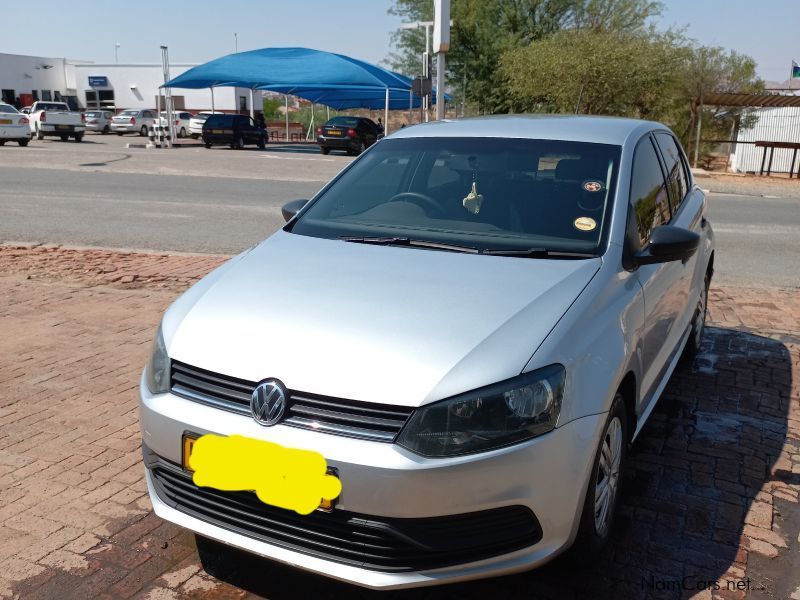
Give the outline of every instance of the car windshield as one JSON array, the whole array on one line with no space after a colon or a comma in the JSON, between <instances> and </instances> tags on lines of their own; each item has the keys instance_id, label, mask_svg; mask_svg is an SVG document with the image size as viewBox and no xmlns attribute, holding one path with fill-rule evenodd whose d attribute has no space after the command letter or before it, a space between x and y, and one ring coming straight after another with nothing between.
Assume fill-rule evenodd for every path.
<instances>
[{"instance_id":1,"label":"car windshield","mask_svg":"<svg viewBox=\"0 0 800 600\"><path fill-rule=\"evenodd\" d=\"M192 117L195 120L204 121L208 119L211 115L213 113L199 113Z\"/></svg>"},{"instance_id":2,"label":"car windshield","mask_svg":"<svg viewBox=\"0 0 800 600\"><path fill-rule=\"evenodd\" d=\"M138 114L140 112L137 110L124 110L117 116L134 116Z\"/></svg>"},{"instance_id":3,"label":"car windshield","mask_svg":"<svg viewBox=\"0 0 800 600\"><path fill-rule=\"evenodd\" d=\"M0 105L0 113L17 113L18 111L13 107L9 105L1 104Z\"/></svg>"},{"instance_id":4,"label":"car windshield","mask_svg":"<svg viewBox=\"0 0 800 600\"><path fill-rule=\"evenodd\" d=\"M102 113L94 111L88 111L84 114L88 117L101 117L102 115Z\"/></svg>"},{"instance_id":5,"label":"car windshield","mask_svg":"<svg viewBox=\"0 0 800 600\"><path fill-rule=\"evenodd\" d=\"M619 146L580 142L526 139L421 137L383 140L356 162L326 189L292 226L293 233L317 237L378 243L417 242L457 245L478 251L506 252L538 257L549 252L600 254L615 192L621 150Z\"/></svg>"},{"instance_id":6,"label":"car windshield","mask_svg":"<svg viewBox=\"0 0 800 600\"><path fill-rule=\"evenodd\" d=\"M358 118L352 117L334 117L328 121L325 125L328 126L351 127L356 127L358 124Z\"/></svg>"}]
</instances>

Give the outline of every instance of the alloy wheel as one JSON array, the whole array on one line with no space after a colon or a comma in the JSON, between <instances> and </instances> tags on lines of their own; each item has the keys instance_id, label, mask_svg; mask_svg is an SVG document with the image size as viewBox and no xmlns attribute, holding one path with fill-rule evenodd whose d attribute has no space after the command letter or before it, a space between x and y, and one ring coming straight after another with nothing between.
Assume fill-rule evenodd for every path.
<instances>
[{"instance_id":1,"label":"alloy wheel","mask_svg":"<svg viewBox=\"0 0 800 600\"><path fill-rule=\"evenodd\" d=\"M615 416L610 422L604 435L596 477L594 503L595 529L598 535L604 536L610 525L616 503L616 498L619 485L620 468L622 455L622 425L619 417Z\"/></svg>"}]
</instances>

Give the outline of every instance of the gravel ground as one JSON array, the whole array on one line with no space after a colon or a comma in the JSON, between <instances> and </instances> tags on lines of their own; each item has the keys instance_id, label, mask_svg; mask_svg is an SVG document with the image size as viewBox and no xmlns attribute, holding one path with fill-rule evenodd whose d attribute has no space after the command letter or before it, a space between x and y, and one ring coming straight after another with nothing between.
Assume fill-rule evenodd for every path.
<instances>
[{"instance_id":1,"label":"gravel ground","mask_svg":"<svg viewBox=\"0 0 800 600\"><path fill-rule=\"evenodd\" d=\"M715 173L694 172L695 181L701 188L719 193L800 199L800 180L774 176L770 177L760 176L751 176Z\"/></svg>"}]
</instances>

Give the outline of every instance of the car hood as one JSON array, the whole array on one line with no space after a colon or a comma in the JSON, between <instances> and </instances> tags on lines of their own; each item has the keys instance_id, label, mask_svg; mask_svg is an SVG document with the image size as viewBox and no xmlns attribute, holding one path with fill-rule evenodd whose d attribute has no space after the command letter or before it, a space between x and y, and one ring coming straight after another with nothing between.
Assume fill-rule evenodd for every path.
<instances>
[{"instance_id":1,"label":"car hood","mask_svg":"<svg viewBox=\"0 0 800 600\"><path fill-rule=\"evenodd\" d=\"M163 328L169 355L175 360L215 372L252 381L273 377L280 379L289 389L349 399L408 406L417 406L518 375L544 339L601 266L601 259L553 260L476 255L405 247L377 246L314 238L280 231L258 246L230 262L189 290L165 315Z\"/></svg>"}]
</instances>

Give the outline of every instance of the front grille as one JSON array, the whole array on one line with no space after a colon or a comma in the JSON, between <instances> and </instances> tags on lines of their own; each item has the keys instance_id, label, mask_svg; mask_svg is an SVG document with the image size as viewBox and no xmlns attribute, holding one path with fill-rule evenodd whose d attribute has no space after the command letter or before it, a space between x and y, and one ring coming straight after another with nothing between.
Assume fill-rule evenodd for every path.
<instances>
[{"instance_id":1,"label":"front grille","mask_svg":"<svg viewBox=\"0 0 800 600\"><path fill-rule=\"evenodd\" d=\"M334 398L290 390L286 411L280 424L338 435L384 442L392 442L412 413L414 408ZM250 415L250 398L257 383L214 373L173 360L171 375L171 392L179 396L241 414Z\"/></svg>"},{"instance_id":2,"label":"front grille","mask_svg":"<svg viewBox=\"0 0 800 600\"><path fill-rule=\"evenodd\" d=\"M189 474L156 458L150 465L156 492L162 501L182 512L231 531L274 545L337 562L377 571L392 572L427 570L477 561L515 551L537 543L542 537L540 525L531 511L519 505L451 516L410 519L378 517L337 510L330 513L316 512L304 515L264 504L251 492L227 492L195 486Z\"/></svg>"}]
</instances>

